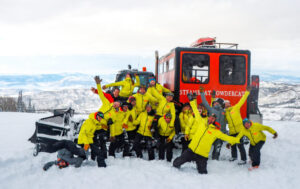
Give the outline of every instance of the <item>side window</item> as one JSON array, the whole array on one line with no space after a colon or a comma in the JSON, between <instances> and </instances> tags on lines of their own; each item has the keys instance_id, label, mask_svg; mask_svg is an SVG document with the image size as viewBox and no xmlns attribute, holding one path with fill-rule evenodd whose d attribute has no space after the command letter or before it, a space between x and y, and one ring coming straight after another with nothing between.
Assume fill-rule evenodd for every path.
<instances>
[{"instance_id":1,"label":"side window","mask_svg":"<svg viewBox=\"0 0 300 189\"><path fill-rule=\"evenodd\" d=\"M158 71L159 73L163 73L163 63L159 63L158 66Z\"/></svg>"},{"instance_id":2,"label":"side window","mask_svg":"<svg viewBox=\"0 0 300 189\"><path fill-rule=\"evenodd\" d=\"M173 70L174 68L174 58L171 58L169 61L169 71Z\"/></svg>"},{"instance_id":3,"label":"side window","mask_svg":"<svg viewBox=\"0 0 300 189\"><path fill-rule=\"evenodd\" d=\"M166 67L165 72L167 72L169 71L169 60L168 60L164 63L166 64L165 69Z\"/></svg>"},{"instance_id":4,"label":"side window","mask_svg":"<svg viewBox=\"0 0 300 189\"><path fill-rule=\"evenodd\" d=\"M209 82L209 74L210 62L209 55L205 54L197 54L187 53L182 55L182 71L183 69L182 78L183 82L188 83L201 83L205 84Z\"/></svg>"},{"instance_id":5,"label":"side window","mask_svg":"<svg viewBox=\"0 0 300 189\"><path fill-rule=\"evenodd\" d=\"M221 84L228 84L241 85L245 84L246 78L246 64L245 57L243 56L223 55L221 55L219 59L219 79Z\"/></svg>"}]
</instances>

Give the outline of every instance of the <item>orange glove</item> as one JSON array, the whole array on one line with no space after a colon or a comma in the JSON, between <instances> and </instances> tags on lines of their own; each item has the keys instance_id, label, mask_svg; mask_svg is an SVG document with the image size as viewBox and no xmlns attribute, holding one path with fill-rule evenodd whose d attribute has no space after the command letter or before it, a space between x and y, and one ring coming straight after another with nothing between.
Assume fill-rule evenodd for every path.
<instances>
[{"instance_id":1,"label":"orange glove","mask_svg":"<svg viewBox=\"0 0 300 189\"><path fill-rule=\"evenodd\" d=\"M168 138L167 138L166 142L168 143L172 141L172 139Z\"/></svg>"},{"instance_id":2,"label":"orange glove","mask_svg":"<svg viewBox=\"0 0 300 189\"><path fill-rule=\"evenodd\" d=\"M184 137L185 140L188 141L189 137L190 136L186 134Z\"/></svg>"},{"instance_id":3,"label":"orange glove","mask_svg":"<svg viewBox=\"0 0 300 189\"><path fill-rule=\"evenodd\" d=\"M104 129L108 129L108 126L106 125L102 125L103 130Z\"/></svg>"},{"instance_id":4,"label":"orange glove","mask_svg":"<svg viewBox=\"0 0 300 189\"><path fill-rule=\"evenodd\" d=\"M128 129L128 125L124 124L121 126L126 129Z\"/></svg>"},{"instance_id":5,"label":"orange glove","mask_svg":"<svg viewBox=\"0 0 300 189\"><path fill-rule=\"evenodd\" d=\"M90 147L90 145L88 144L84 144L84 150L87 151Z\"/></svg>"}]
</instances>

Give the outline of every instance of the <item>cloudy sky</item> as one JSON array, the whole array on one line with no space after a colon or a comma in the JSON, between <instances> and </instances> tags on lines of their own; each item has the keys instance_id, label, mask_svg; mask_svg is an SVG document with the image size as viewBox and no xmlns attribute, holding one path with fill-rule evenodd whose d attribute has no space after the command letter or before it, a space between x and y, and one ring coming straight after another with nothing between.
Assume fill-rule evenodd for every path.
<instances>
[{"instance_id":1,"label":"cloudy sky","mask_svg":"<svg viewBox=\"0 0 300 189\"><path fill-rule=\"evenodd\" d=\"M171 0L153 0L149 1L131 0L0 0L0 74L27 74L73 72L92 73L109 73L121 67L125 68L130 63L139 68L146 65L150 70L154 70L154 51L158 49L161 55L166 53L176 46L188 46L199 37L217 37L217 42L228 42L239 43L239 48L252 50L252 69L254 73L269 72L295 74L300 73L300 1L296 0Z\"/></svg>"}]
</instances>

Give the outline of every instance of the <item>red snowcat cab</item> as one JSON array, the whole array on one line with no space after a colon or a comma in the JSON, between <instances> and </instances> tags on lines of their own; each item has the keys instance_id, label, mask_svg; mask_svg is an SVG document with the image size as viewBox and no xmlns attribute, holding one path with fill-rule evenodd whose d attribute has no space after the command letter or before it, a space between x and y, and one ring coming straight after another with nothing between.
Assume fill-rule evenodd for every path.
<instances>
[{"instance_id":1,"label":"red snowcat cab","mask_svg":"<svg viewBox=\"0 0 300 189\"><path fill-rule=\"evenodd\" d=\"M255 122L262 122L262 116L258 108L258 100L259 80L259 76L251 76L251 54L249 50L238 50L238 44L232 43L216 43L216 38L200 38L189 47L177 47L167 54L159 58L157 50L156 53L156 62L155 73L157 81L174 92L176 102L185 103L188 101L187 96L188 93L196 93L200 95L199 87L204 86L207 100L210 101L212 91L216 90L216 98L222 98L230 101L232 105L236 104L243 95L248 85L252 85L252 91L247 101L241 109L242 118L248 117ZM198 96L198 103L202 102L200 96Z\"/></svg>"}]
</instances>

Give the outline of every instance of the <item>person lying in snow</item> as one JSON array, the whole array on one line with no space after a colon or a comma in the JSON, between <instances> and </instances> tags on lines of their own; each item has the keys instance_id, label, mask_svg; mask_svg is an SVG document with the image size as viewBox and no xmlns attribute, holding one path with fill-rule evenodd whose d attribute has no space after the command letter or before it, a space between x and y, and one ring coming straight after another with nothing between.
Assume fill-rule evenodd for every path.
<instances>
[{"instance_id":1,"label":"person lying in snow","mask_svg":"<svg viewBox=\"0 0 300 189\"><path fill-rule=\"evenodd\" d=\"M38 152L44 152L51 153L58 152L58 156L57 154L58 160L49 162L44 165L43 170L47 171L48 169L54 165L56 165L60 168L64 168L70 165L74 165L76 167L80 167L84 159L85 160L86 159L86 155L84 151L81 147L77 147L77 146L74 142L67 140L56 141L55 143L46 145L47 144L38 144Z\"/></svg>"},{"instance_id":2,"label":"person lying in snow","mask_svg":"<svg viewBox=\"0 0 300 189\"><path fill-rule=\"evenodd\" d=\"M273 137L275 140L278 136L277 132L273 129L271 127L265 126L259 123L254 123L248 119L246 117L243 121L244 129L243 127L237 137L239 140L244 136L245 136L250 140L249 155L250 158L252 163L251 162L252 167L249 168L249 171L259 168L261 155L260 151L266 140L266 135L261 131L267 131L274 135Z\"/></svg>"}]
</instances>

